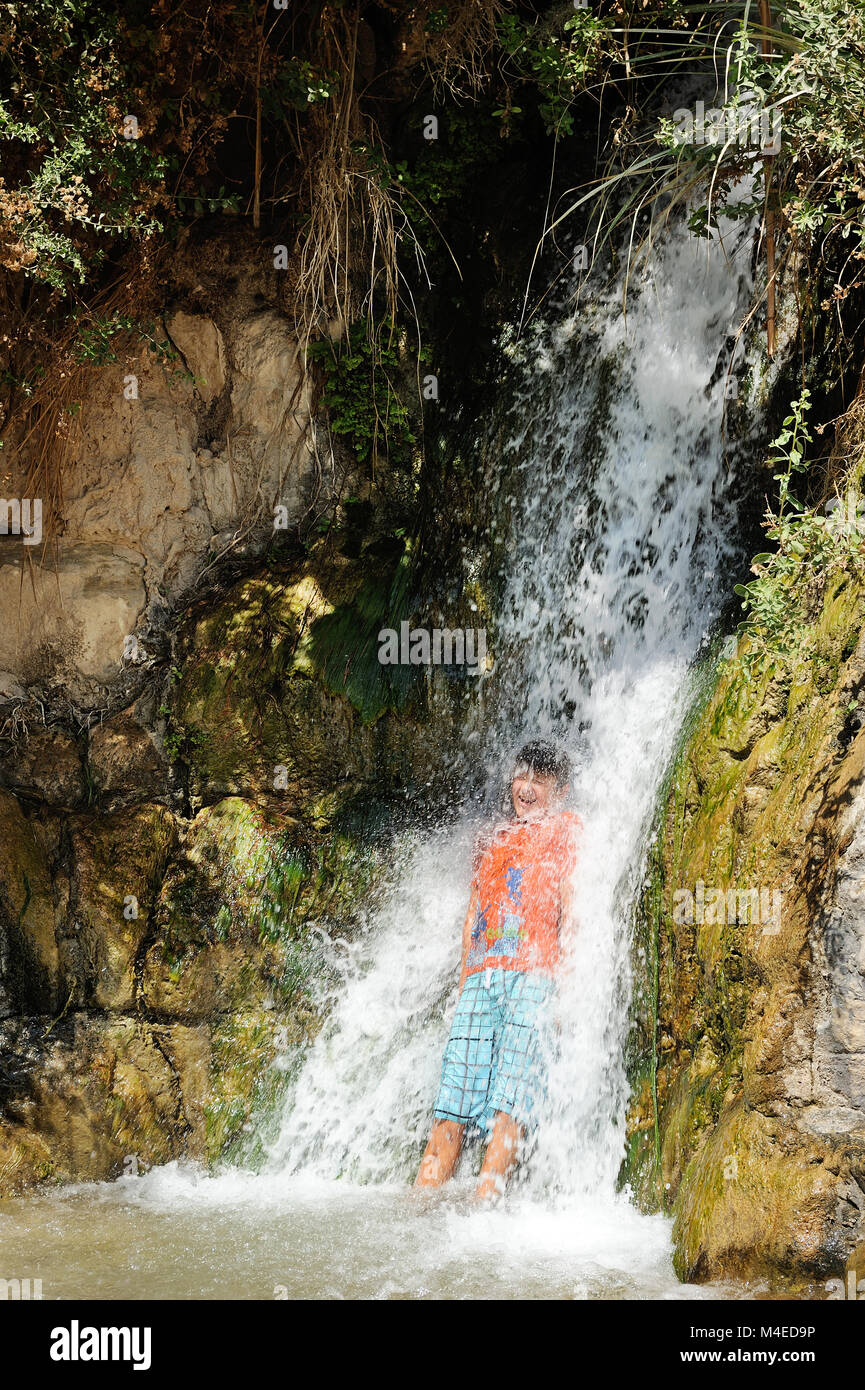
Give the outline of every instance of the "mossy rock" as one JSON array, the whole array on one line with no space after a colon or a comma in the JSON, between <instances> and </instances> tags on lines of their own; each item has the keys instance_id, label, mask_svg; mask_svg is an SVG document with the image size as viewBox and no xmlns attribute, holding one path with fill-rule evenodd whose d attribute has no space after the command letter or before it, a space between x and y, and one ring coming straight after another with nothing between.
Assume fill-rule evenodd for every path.
<instances>
[{"instance_id":1,"label":"mossy rock","mask_svg":"<svg viewBox=\"0 0 865 1390\"><path fill-rule=\"evenodd\" d=\"M308 942L311 927L322 925L351 931L365 896L374 885L380 854L374 845L333 828L316 836L306 826L279 811L232 796L198 813L163 884L153 937L141 965L142 1000L155 1015L208 1018L227 1013L292 1008L308 986L315 969L315 953Z\"/></svg>"},{"instance_id":2,"label":"mossy rock","mask_svg":"<svg viewBox=\"0 0 865 1390\"><path fill-rule=\"evenodd\" d=\"M73 866L69 906L61 944L65 990L73 1006L119 1011L131 1008L135 1000L137 958L150 929L152 911L170 855L178 844L175 817L161 804L139 806L110 815L81 818L70 825L70 843Z\"/></svg>"},{"instance_id":3,"label":"mossy rock","mask_svg":"<svg viewBox=\"0 0 865 1390\"><path fill-rule=\"evenodd\" d=\"M0 790L0 1017L7 1013L23 1014L52 1011L60 1005L61 979L51 875L45 848L15 797L5 790Z\"/></svg>"},{"instance_id":4,"label":"mossy rock","mask_svg":"<svg viewBox=\"0 0 865 1390\"><path fill-rule=\"evenodd\" d=\"M684 1172L675 1206L674 1235L674 1263L680 1278L690 1281L718 1277L797 1282L824 1277L837 1269L839 1256L833 1220L838 1199L838 1158L813 1138L809 1142L791 1128L750 1109L740 1101L729 1107Z\"/></svg>"},{"instance_id":5,"label":"mossy rock","mask_svg":"<svg viewBox=\"0 0 865 1390\"><path fill-rule=\"evenodd\" d=\"M367 556L363 564L332 555L326 560L310 560L305 572L264 571L235 585L216 606L190 614L181 632L178 651L180 675L171 692L165 749L188 766L193 800L209 801L227 793L280 798L294 813L309 818L331 814L360 791L407 783L436 746L423 732L427 717L425 694L416 669L382 666L378 660L377 631L395 621L393 561L383 562L383 573L368 573L374 560ZM417 738L393 738L394 730L406 722Z\"/></svg>"},{"instance_id":6,"label":"mossy rock","mask_svg":"<svg viewBox=\"0 0 865 1390\"><path fill-rule=\"evenodd\" d=\"M216 1020L212 1033L213 1065L212 1084L206 1110L207 1157L212 1160L221 1157L250 1166L262 1159L261 1136L263 1127L274 1120L303 1051L320 1027L320 1016L308 1000L298 999L288 1015L275 1012L227 1015Z\"/></svg>"},{"instance_id":7,"label":"mossy rock","mask_svg":"<svg viewBox=\"0 0 865 1390\"><path fill-rule=\"evenodd\" d=\"M831 895L843 831L842 818L865 769L865 736L843 737L848 712L865 688L865 591L860 583L842 576L828 587L821 613L803 640L803 656L795 667L742 639L736 658L719 665L707 699L703 690L665 787L652 857L651 884L640 905L637 933L634 1033L644 1054L630 1058L633 1090L626 1169L646 1205L675 1202L676 1267L685 1278L748 1277L807 1279L842 1266L848 1232L837 1223L844 1187L831 1136L817 1137L802 1129L798 1119L809 1102L817 988L812 969L814 923ZM676 892L701 884L722 908L682 914ZM755 890L777 894L771 919L740 912ZM849 1163L865 1171L865 1156L854 1142ZM737 1186L724 1176L725 1164L741 1175Z\"/></svg>"}]
</instances>

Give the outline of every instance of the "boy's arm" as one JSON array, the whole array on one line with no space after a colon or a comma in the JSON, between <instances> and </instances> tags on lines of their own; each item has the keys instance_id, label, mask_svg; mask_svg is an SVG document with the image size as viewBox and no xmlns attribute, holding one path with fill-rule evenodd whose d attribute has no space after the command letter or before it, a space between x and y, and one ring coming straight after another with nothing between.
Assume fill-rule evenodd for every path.
<instances>
[{"instance_id":1,"label":"boy's arm","mask_svg":"<svg viewBox=\"0 0 865 1390\"><path fill-rule=\"evenodd\" d=\"M461 968L459 987L461 993L466 977L468 957L470 948L472 931L477 903L477 891L473 885L462 931L462 945Z\"/></svg>"}]
</instances>

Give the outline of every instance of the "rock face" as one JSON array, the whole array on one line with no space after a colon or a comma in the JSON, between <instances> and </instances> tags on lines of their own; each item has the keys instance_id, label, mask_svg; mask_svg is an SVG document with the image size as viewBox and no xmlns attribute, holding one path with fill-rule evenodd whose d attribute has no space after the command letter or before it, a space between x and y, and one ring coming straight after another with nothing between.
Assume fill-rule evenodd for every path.
<instances>
[{"instance_id":1,"label":"rock face","mask_svg":"<svg viewBox=\"0 0 865 1390\"><path fill-rule=\"evenodd\" d=\"M442 516L433 515L418 442L423 436L414 347L400 339L388 378L402 425L398 450L326 431L311 417L315 390L291 327L291 287L273 265L273 248L234 218L217 224L181 237L148 286L161 306L134 326L96 325L96 356L78 370L49 439L63 444L62 481L41 547L8 535L0 553L0 916L0 1196L40 1183L115 1176L128 1166L245 1150L251 1113L276 1103L289 1066L316 1031L329 984L329 935L351 936L382 881L388 836L405 823L409 793L439 769L464 783L464 760L455 756L474 688L464 671L381 665L376 634L416 615L424 528L435 534L430 626L475 626L489 617L469 538L478 512L469 473L434 462L432 475L444 478ZM19 494L37 459L9 429L3 454L11 470L5 490ZM363 394L368 383L350 378L347 389Z\"/></svg>"},{"instance_id":2,"label":"rock face","mask_svg":"<svg viewBox=\"0 0 865 1390\"><path fill-rule=\"evenodd\" d=\"M0 607L8 619L0 628L0 668L6 681L24 687L64 681L73 698L97 706L129 661L133 639L140 639L144 659L149 647L143 635L184 599L203 568L216 556L242 545L261 548L273 534L274 507L283 505L285 526L293 526L313 502L319 473L310 447L308 390L297 343L287 319L262 296L264 251L229 239L193 277L181 256L175 266L162 321L153 330L112 336L110 363L89 368L81 400L70 426L64 465L62 514L53 526L47 550L8 540L0 557ZM18 470L22 488L27 460L22 456Z\"/></svg>"},{"instance_id":3,"label":"rock face","mask_svg":"<svg viewBox=\"0 0 865 1390\"><path fill-rule=\"evenodd\" d=\"M207 808L186 825L162 805L138 805L107 815L52 815L33 824L9 793L0 797L0 1196L38 1182L117 1176L131 1163L149 1165L178 1156L212 1159L240 1136L253 1108L278 1093L282 1073L269 1069L278 1053L303 1044L318 1028L317 976L327 969L315 952L313 933L335 924L348 933L374 883L378 856L373 844L335 825L317 836L290 816L234 797Z\"/></svg>"},{"instance_id":4,"label":"rock face","mask_svg":"<svg viewBox=\"0 0 865 1390\"><path fill-rule=\"evenodd\" d=\"M321 934L353 932L381 867L381 828L404 808L404 792L455 732L465 691L379 665L375 637L380 626L406 615L407 548L398 521L357 461L313 458L307 382L295 339L279 309L270 256L241 230L179 253L170 270L164 309L152 332L114 334L104 365L89 368L66 451L61 525L44 552L8 537L0 557L0 605L15 618L0 628L0 1196L39 1183L103 1177L183 1155L209 1160L240 1142L253 1108L275 1101L285 1076L275 1058L305 1045L316 1029L328 969ZM315 500L328 507L326 525L298 529Z\"/></svg>"},{"instance_id":5,"label":"rock face","mask_svg":"<svg viewBox=\"0 0 865 1390\"><path fill-rule=\"evenodd\" d=\"M45 1182L104 1177L183 1155L208 1160L242 1145L250 1116L276 1104L288 1073L280 1060L304 1047L317 1029L329 968L321 940L333 931L349 938L381 880L389 824L404 820L406 789L424 779L457 734L469 689L464 681L437 683L379 665L375 635L391 609L403 544L352 537L345 555L330 537L300 545L193 603L179 617L170 657L131 704L92 722L76 737L56 723L29 725L33 704L10 699L0 735L6 788L0 791L0 1195Z\"/></svg>"},{"instance_id":6,"label":"rock face","mask_svg":"<svg viewBox=\"0 0 865 1390\"><path fill-rule=\"evenodd\" d=\"M42 548L6 536L0 560L0 896L0 1196L39 1182L103 1177L183 1155L208 1160L239 1140L253 1107L274 1100L285 1075L271 1065L278 1054L303 1046L319 1024L317 932L351 933L372 884L378 829L369 835L352 804L405 787L427 740L423 690L404 719L407 691L390 689L371 640L404 548L391 537L371 552L355 524L348 557L298 527L317 502L332 522L343 487L365 518L374 512L369 478L313 450L307 379L267 249L237 224L195 246L181 246L166 274L164 306L155 324L111 335L102 363L84 371L66 435L62 509ZM9 438L4 455L21 483L30 462ZM346 633L362 611L360 651L346 652ZM222 576L226 562L242 565L248 577L232 584ZM193 599L203 574L211 574L210 597Z\"/></svg>"},{"instance_id":7,"label":"rock face","mask_svg":"<svg viewBox=\"0 0 865 1390\"><path fill-rule=\"evenodd\" d=\"M865 883L865 741L858 709L865 704L865 595L854 580L838 580L828 591L808 657L793 669L744 645L710 688L674 768L641 917L639 1010L632 1041L635 1085L628 1175L645 1202L671 1204L675 1215L676 1261L683 1278L738 1276L806 1281L840 1275L865 1234L865 919L861 901Z\"/></svg>"},{"instance_id":8,"label":"rock face","mask_svg":"<svg viewBox=\"0 0 865 1390\"><path fill-rule=\"evenodd\" d=\"M0 1193L8 1195L39 1182L102 1178L134 1172L185 1154L203 1158L206 1153L206 1108L210 1082L210 1036L207 1027L154 1026L130 1016L111 1016L105 1021L80 1012L63 1017L47 1033L45 1019L0 1021L0 1046L5 1066L0 1078L3 1120L0 1124Z\"/></svg>"},{"instance_id":9,"label":"rock face","mask_svg":"<svg viewBox=\"0 0 865 1390\"><path fill-rule=\"evenodd\" d=\"M166 316L165 322L168 333L192 373L195 387L203 402L209 404L220 397L226 385L227 373L226 351L223 336L214 322L203 314L191 314L179 309Z\"/></svg>"},{"instance_id":10,"label":"rock face","mask_svg":"<svg viewBox=\"0 0 865 1390\"><path fill-rule=\"evenodd\" d=\"M287 1050L301 1048L317 1029L326 965L319 933L351 934L381 869L381 830L405 789L457 728L463 693L457 685L440 697L436 720L423 683L395 688L377 660L373 631L381 619L366 557L347 558L322 541L288 561L272 563L190 609L177 634L171 678L76 739L57 726L8 727L0 808L0 1195L36 1182L114 1176L130 1163L151 1164L182 1155L210 1159L240 1141L252 1110L275 1102L286 1073L272 1063ZM399 548L383 567L388 591ZM349 628L357 648L345 648Z\"/></svg>"}]
</instances>

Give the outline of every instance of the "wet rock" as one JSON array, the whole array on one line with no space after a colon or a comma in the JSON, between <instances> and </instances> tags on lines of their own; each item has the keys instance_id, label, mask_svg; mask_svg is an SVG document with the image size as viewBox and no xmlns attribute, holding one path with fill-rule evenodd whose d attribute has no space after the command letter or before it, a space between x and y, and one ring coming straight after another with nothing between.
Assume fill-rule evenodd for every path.
<instances>
[{"instance_id":1,"label":"wet rock","mask_svg":"<svg viewBox=\"0 0 865 1390\"><path fill-rule=\"evenodd\" d=\"M435 706L413 668L381 666L376 639L383 617L378 593L366 576L364 564L333 557L311 559L303 570L265 571L240 582L216 605L193 611L182 629L177 653L183 673L170 695L172 727L169 736L189 770L193 805L231 794L277 799L288 812L310 819L330 815L363 792L380 795L427 779L429 767L443 762L442 747L458 746L463 694L455 681ZM390 578L379 587L386 599Z\"/></svg>"},{"instance_id":2,"label":"wet rock","mask_svg":"<svg viewBox=\"0 0 865 1390\"><path fill-rule=\"evenodd\" d=\"M165 791L168 766L151 735L138 721L133 706L91 728L89 739L89 764L95 787L99 793L114 802L118 800L149 800Z\"/></svg>"},{"instance_id":3,"label":"wet rock","mask_svg":"<svg viewBox=\"0 0 865 1390\"><path fill-rule=\"evenodd\" d=\"M60 1005L61 977L50 866L43 846L15 797L5 791L0 791L0 1018L15 1013L29 1013L54 1010Z\"/></svg>"},{"instance_id":4,"label":"wet rock","mask_svg":"<svg viewBox=\"0 0 865 1390\"><path fill-rule=\"evenodd\" d=\"M215 1018L211 1030L213 1066L212 1081L206 1107L207 1154L209 1158L224 1157L248 1164L259 1159L260 1127L280 1112L280 1103L290 1079L290 1071L273 1063L276 1059L307 1043L317 1030L321 1020L313 1009L297 1007L285 1016L272 1011L224 1014ZM255 1115L254 1127L246 1122Z\"/></svg>"},{"instance_id":5,"label":"wet rock","mask_svg":"<svg viewBox=\"0 0 865 1390\"><path fill-rule=\"evenodd\" d=\"M0 783L20 795L36 798L50 805L74 807L86 800L87 784L83 762L75 740L63 730L36 726L8 746L0 768Z\"/></svg>"},{"instance_id":6,"label":"wet rock","mask_svg":"<svg viewBox=\"0 0 865 1390\"><path fill-rule=\"evenodd\" d=\"M674 1230L676 1270L683 1279L717 1278L722 1269L727 1277L758 1279L782 1275L804 1279L823 1279L837 1268L835 1212L840 1183L822 1146L802 1139L756 1111L747 1111L739 1102L726 1111L685 1172L677 1203Z\"/></svg>"},{"instance_id":7,"label":"wet rock","mask_svg":"<svg viewBox=\"0 0 865 1390\"><path fill-rule=\"evenodd\" d=\"M210 1043L206 1027L154 1026L132 1017L94 1018L85 1014L70 1014L54 1023L43 1018L0 1021L0 1197L8 1196L37 1182L50 1183L133 1174L180 1156L203 1157L206 1145L205 1108L210 1077Z\"/></svg>"},{"instance_id":8,"label":"wet rock","mask_svg":"<svg viewBox=\"0 0 865 1390\"><path fill-rule=\"evenodd\" d=\"M141 1000L154 1017L213 1018L232 1013L275 1009L284 1015L313 1010L309 995L297 989L312 967L307 938L312 925L335 920L343 931L350 930L364 895L372 887L377 863L376 849L334 832L316 842L298 822L273 809L264 809L240 798L228 798L202 811L191 825L165 879L155 916L152 940L141 962Z\"/></svg>"},{"instance_id":9,"label":"wet rock","mask_svg":"<svg viewBox=\"0 0 865 1390\"><path fill-rule=\"evenodd\" d=\"M853 1131L865 1136L865 893L865 793L859 788L841 817L838 829L840 845L831 904L815 925L814 948L820 987L815 1019L813 1058L813 1102L803 1117L803 1125L816 1133Z\"/></svg>"},{"instance_id":10,"label":"wet rock","mask_svg":"<svg viewBox=\"0 0 865 1390\"><path fill-rule=\"evenodd\" d=\"M131 1008L136 998L136 967L138 955L150 929L152 912L165 869L178 835L173 815L162 805L145 805L105 816L82 818L70 825L70 854L72 869L68 910L59 930L60 959L64 980L74 1007L118 1010Z\"/></svg>"}]
</instances>

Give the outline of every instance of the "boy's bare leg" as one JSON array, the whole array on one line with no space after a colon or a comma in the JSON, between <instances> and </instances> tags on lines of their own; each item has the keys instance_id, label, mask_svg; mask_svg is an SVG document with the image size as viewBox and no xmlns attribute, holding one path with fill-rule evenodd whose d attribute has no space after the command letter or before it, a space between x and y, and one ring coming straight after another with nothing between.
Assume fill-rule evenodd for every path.
<instances>
[{"instance_id":1,"label":"boy's bare leg","mask_svg":"<svg viewBox=\"0 0 865 1390\"><path fill-rule=\"evenodd\" d=\"M456 1122L447 1120L438 1120L434 1125L423 1157L415 1183L415 1187L432 1187L439 1186L446 1182L453 1176L461 1150L465 1126Z\"/></svg>"},{"instance_id":2,"label":"boy's bare leg","mask_svg":"<svg viewBox=\"0 0 865 1390\"><path fill-rule=\"evenodd\" d=\"M508 1179L516 1161L522 1131L520 1125L506 1112L497 1112L493 1130L481 1170L475 1196L480 1200L490 1200L503 1193Z\"/></svg>"}]
</instances>

